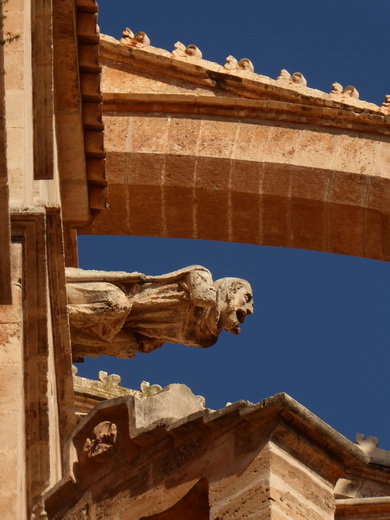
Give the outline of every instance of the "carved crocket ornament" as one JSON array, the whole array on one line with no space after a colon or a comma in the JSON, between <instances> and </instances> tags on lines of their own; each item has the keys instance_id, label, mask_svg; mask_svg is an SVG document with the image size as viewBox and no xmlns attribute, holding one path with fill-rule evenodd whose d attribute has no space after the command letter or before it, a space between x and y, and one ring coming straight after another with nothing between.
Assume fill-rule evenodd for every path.
<instances>
[{"instance_id":1,"label":"carved crocket ornament","mask_svg":"<svg viewBox=\"0 0 390 520\"><path fill-rule=\"evenodd\" d=\"M160 347L165 343L172 343L205 348L215 344L222 329L237 335L247 315L253 313L252 289L248 281L237 278L223 278L213 282L210 272L204 267L195 265L162 276L149 276L139 273L89 271L68 267L66 272L68 305L73 355L75 361L87 356L95 357L103 354L124 358L134 357L138 351L149 352Z\"/></svg>"}]
</instances>

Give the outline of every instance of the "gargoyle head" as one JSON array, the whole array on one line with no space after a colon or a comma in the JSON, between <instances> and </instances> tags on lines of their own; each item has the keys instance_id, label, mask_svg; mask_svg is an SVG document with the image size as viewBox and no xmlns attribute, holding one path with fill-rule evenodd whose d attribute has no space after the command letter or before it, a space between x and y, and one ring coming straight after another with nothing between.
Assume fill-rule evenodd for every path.
<instances>
[{"instance_id":1,"label":"gargoyle head","mask_svg":"<svg viewBox=\"0 0 390 520\"><path fill-rule=\"evenodd\" d=\"M214 285L217 293L217 312L219 317L217 326L219 330L224 329L233 334L239 334L241 325L249 314L253 314L253 300L252 289L249 283L245 280L237 278L223 278L215 281Z\"/></svg>"}]
</instances>

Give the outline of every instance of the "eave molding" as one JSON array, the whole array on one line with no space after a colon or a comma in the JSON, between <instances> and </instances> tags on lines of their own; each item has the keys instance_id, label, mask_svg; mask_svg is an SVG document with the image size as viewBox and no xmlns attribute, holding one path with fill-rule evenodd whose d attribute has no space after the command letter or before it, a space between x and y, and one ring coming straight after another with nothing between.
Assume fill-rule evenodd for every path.
<instances>
[{"instance_id":1,"label":"eave molding","mask_svg":"<svg viewBox=\"0 0 390 520\"><path fill-rule=\"evenodd\" d=\"M390 119L388 108L379 106L365 101L349 97L340 97L305 86L287 84L282 80L275 80L266 76L246 71L231 71L216 63L201 59L191 58L179 58L174 56L168 51L149 46L141 47L129 47L121 44L115 38L101 34L99 53L103 66L124 70L129 69L133 74L151 72L167 77L190 82L209 89L212 95L232 95L247 99L260 100L271 100L295 103L307 106L326 107L357 114L363 113L376 115L378 120L390 124Z\"/></svg>"},{"instance_id":2,"label":"eave molding","mask_svg":"<svg viewBox=\"0 0 390 520\"><path fill-rule=\"evenodd\" d=\"M390 136L390 119L382 114L353 107L345 107L341 112L340 107L307 105L302 103L264 99L252 99L231 97L188 94L155 94L104 92L103 97L103 109L106 114L118 112L157 114L193 115L204 117L209 116L237 120L259 120L293 124L329 128L342 129L376 135Z\"/></svg>"}]
</instances>

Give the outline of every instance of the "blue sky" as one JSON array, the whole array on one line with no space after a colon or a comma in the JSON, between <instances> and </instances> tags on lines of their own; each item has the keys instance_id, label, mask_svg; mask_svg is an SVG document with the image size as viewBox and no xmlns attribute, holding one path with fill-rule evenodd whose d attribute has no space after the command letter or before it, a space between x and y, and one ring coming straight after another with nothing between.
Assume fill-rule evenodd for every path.
<instances>
[{"instance_id":1,"label":"blue sky","mask_svg":"<svg viewBox=\"0 0 390 520\"><path fill-rule=\"evenodd\" d=\"M99 370L121 374L123 386L138 388L142 379L164 386L174 382L186 383L195 393L205 396L207 406L215 409L240 399L256 402L281 391L289 394L352 441L357 432L378 436L381 447L390 449L390 421L388 412L390 351L389 347L390 325L390 267L388 263L315 252L237 244L137 237L103 237L79 236L80 268L139 271L149 274L165 273L190 264L202 264L211 270L215 279L224 276L236 276L248 279L254 289L255 312L243 325L241 335L234 337L223 331L216 346L206 349L167 345L150 354L139 354L129 361L102 357L79 364L79 374L96 379ZM380 104L386 94L390 94L390 70L384 50L388 48L390 5L389 0L349 1L282 0L277 2L246 0L240 4L229 0L213 0L192 2L162 1L134 2L119 0L101 0L99 22L101 31L119 39L125 27L146 32L155 46L172 50L176 41L195 44L203 51L203 58L223 64L229 53L237 58L248 57L254 62L256 72L276 78L282 68L303 73L311 87L329 92L333 81L355 86L363 99Z\"/></svg>"}]
</instances>

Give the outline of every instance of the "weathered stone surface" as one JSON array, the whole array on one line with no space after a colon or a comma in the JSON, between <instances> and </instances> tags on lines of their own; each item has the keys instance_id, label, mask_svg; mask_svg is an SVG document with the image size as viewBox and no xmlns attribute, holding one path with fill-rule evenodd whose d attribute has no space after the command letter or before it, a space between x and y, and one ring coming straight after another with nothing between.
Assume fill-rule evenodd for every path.
<instances>
[{"instance_id":1,"label":"weathered stone surface","mask_svg":"<svg viewBox=\"0 0 390 520\"><path fill-rule=\"evenodd\" d=\"M22 309L22 300L20 280L23 271L22 266L22 248L20 244L11 244L11 264L13 301L11 305L0 305L0 367L1 371L0 388L0 510L6 519L23 518L26 502L25 496L20 493L24 486L26 467L25 463L26 455L24 423L24 368Z\"/></svg>"},{"instance_id":2,"label":"weathered stone surface","mask_svg":"<svg viewBox=\"0 0 390 520\"><path fill-rule=\"evenodd\" d=\"M210 520L210 513L208 491L209 486L206 478L201 478L199 482L192 487L188 493L175 504L167 510L152 516L143 517L139 520L183 520L184 518L187 520Z\"/></svg>"},{"instance_id":3,"label":"weathered stone surface","mask_svg":"<svg viewBox=\"0 0 390 520\"><path fill-rule=\"evenodd\" d=\"M390 500L388 496L384 498L372 498L350 499L341 499L337 501L336 506L335 520L349 519L352 520L387 520L390 516Z\"/></svg>"},{"instance_id":4,"label":"weathered stone surface","mask_svg":"<svg viewBox=\"0 0 390 520\"><path fill-rule=\"evenodd\" d=\"M145 32L124 31L122 42L103 36L100 52L96 0L9 0L5 5L4 31L19 38L1 48L0 65L7 71L0 83L4 102L0 111L0 236L3 245L0 255L0 460L0 508L3 519L105 519L130 520L270 519L275 520L390 519L390 455L371 437L358 436L358 446L348 442L284 394L253 405L242 401L215 412L204 409L204 400L182 385L161 386L142 382L140 391L122 388L119 376L101 371L97 382L74 376L76 400L73 396L69 331L73 334L75 358L106 353L127 357L157 348L166 341L205 347L215 342L222 327L235 334L252 307L250 286L244 280L226 279L213 282L207 269L196 266L158 277L129 273L68 272L69 306L67 310L63 240L69 265L77 267L76 226L90 224L81 232L135 234L214 239L307 248L390 260L389 224L390 176L389 95L381 107L360 100L356 88L334 83L330 95L308 88L304 75L283 70L276 80L255 74L251 60L228 57L225 66L204 60L197 46L177 43L173 52L154 48ZM110 188L106 204L105 148L109 149L107 169ZM12 212L12 249L10 254L10 208ZM41 494L49 487L44 504Z\"/></svg>"},{"instance_id":5,"label":"weathered stone surface","mask_svg":"<svg viewBox=\"0 0 390 520\"><path fill-rule=\"evenodd\" d=\"M80 232L179 237L234 241L310 249L390 260L390 251L386 237L390 218L387 205L381 203L378 209L377 186L381 186L380 193L387 193L390 175L388 166L389 144L387 109L358 100L354 89L335 85L333 95L306 87L303 74L283 72L278 80L252 73L248 62L230 57L225 67L187 54L185 45L178 45L176 54L151 47L124 46L111 37L102 37L101 49L104 122L106 126L107 172L110 185L108 196L111 211L100 214L91 226L84 227ZM357 189L351 189L350 178Z\"/></svg>"},{"instance_id":6,"label":"weathered stone surface","mask_svg":"<svg viewBox=\"0 0 390 520\"><path fill-rule=\"evenodd\" d=\"M117 439L117 426L109 421L103 421L96 426L93 430L93 434L91 438L87 438L84 446L84 450L90 458L99 463L103 463L112 455L112 451L114 450Z\"/></svg>"},{"instance_id":7,"label":"weathered stone surface","mask_svg":"<svg viewBox=\"0 0 390 520\"><path fill-rule=\"evenodd\" d=\"M87 271L71 268L67 268L67 282L68 306L74 357L78 359L87 355L94 357L103 354L126 358L134 356L138 351L149 352L160 347L165 343L179 343L190 346L209 347L217 341L219 333L224 329L234 334L240 333L240 326L248 315L253 313L252 291L248 281L235 278L224 278L213 282L209 271L202 266L191 266L162 276L148 276L138 273Z\"/></svg>"},{"instance_id":8,"label":"weathered stone surface","mask_svg":"<svg viewBox=\"0 0 390 520\"><path fill-rule=\"evenodd\" d=\"M102 401L124 396L134 396L134 425L138 428L148 428L152 423L167 419L179 419L203 409L205 404L205 399L201 396L194 396L188 387L182 384L171 384L164 388L157 384L152 385L148 382L142 380L139 391L119 386L121 377L115 374L110 375L100 370L98 381L87 379L76 375L77 370L74 366L74 373L75 409L79 417L83 417Z\"/></svg>"},{"instance_id":9,"label":"weathered stone surface","mask_svg":"<svg viewBox=\"0 0 390 520\"><path fill-rule=\"evenodd\" d=\"M286 395L280 394L255 405L248 403L237 403L217 412L202 409L179 420L166 416L146 426L135 420L139 413L133 396L119 398L99 405L81 421L71 436L67 452L70 456L68 469L73 472L74 484L65 478L46 498L45 502L49 517L69 519L86 506L93 509L96 520L113 517L125 520L130 509L134 519L149 517L160 519L177 518L176 514L179 510L182 518L192 518L187 500L198 486L201 511L209 509L209 520L258 518L262 520L273 518L283 518L317 520L333 520L335 507L333 489L337 480L349 466L363 469L368 460L368 456ZM86 438L90 439L96 427L113 422L117 425L117 446L105 463L97 465L84 451ZM164 390L140 403L150 416L151 409L145 407L155 399L156 409L159 398L164 395ZM165 403L160 403L157 409L170 411ZM181 391L176 397L176 403L186 396Z\"/></svg>"}]
</instances>

